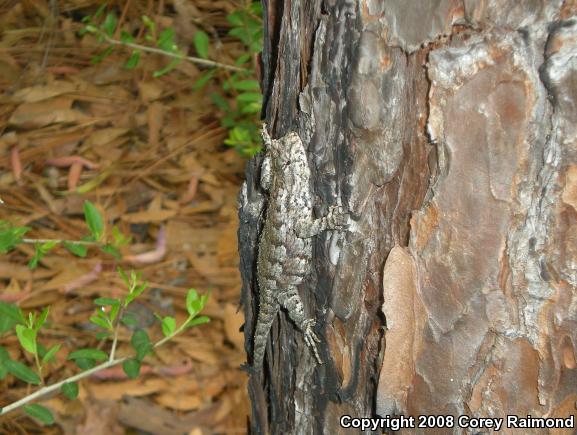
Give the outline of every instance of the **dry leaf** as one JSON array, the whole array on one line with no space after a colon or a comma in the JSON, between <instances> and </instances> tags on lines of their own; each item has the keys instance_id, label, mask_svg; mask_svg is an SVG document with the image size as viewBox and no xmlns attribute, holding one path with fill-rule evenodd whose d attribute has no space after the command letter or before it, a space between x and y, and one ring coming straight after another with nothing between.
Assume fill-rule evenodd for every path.
<instances>
[{"instance_id":1,"label":"dry leaf","mask_svg":"<svg viewBox=\"0 0 577 435\"><path fill-rule=\"evenodd\" d=\"M227 339L234 344L237 349L244 350L244 333L240 330L245 320L241 311L237 307L230 303L227 303L224 308L224 327Z\"/></svg>"},{"instance_id":2,"label":"dry leaf","mask_svg":"<svg viewBox=\"0 0 577 435\"><path fill-rule=\"evenodd\" d=\"M167 389L170 381L160 378L138 378L140 379L122 381L102 382L92 384L89 388L90 394L94 399L101 400L119 400L126 396L131 396L136 397L150 395Z\"/></svg>"},{"instance_id":3,"label":"dry leaf","mask_svg":"<svg viewBox=\"0 0 577 435\"><path fill-rule=\"evenodd\" d=\"M156 102L151 104L148 108L147 114L148 124L148 137L149 145L154 148L158 147L160 138L160 133L163 122L164 106L160 103Z\"/></svg>"},{"instance_id":4,"label":"dry leaf","mask_svg":"<svg viewBox=\"0 0 577 435\"><path fill-rule=\"evenodd\" d=\"M86 116L79 111L72 108L73 99L66 97L57 97L57 98L34 103L25 103L19 106L12 114L9 120L9 124L17 126L21 128L36 128L45 126L56 123L68 123L81 122L85 120Z\"/></svg>"},{"instance_id":5,"label":"dry leaf","mask_svg":"<svg viewBox=\"0 0 577 435\"><path fill-rule=\"evenodd\" d=\"M53 82L49 85L43 86L37 86L20 89L13 96L14 100L25 103L33 103L49 99L60 95L72 93L77 91L77 85L69 82L57 81L59 82Z\"/></svg>"},{"instance_id":6,"label":"dry leaf","mask_svg":"<svg viewBox=\"0 0 577 435\"><path fill-rule=\"evenodd\" d=\"M126 214L121 217L122 220L129 223L156 223L165 221L177 215L177 210L148 210L146 211Z\"/></svg>"},{"instance_id":7,"label":"dry leaf","mask_svg":"<svg viewBox=\"0 0 577 435\"><path fill-rule=\"evenodd\" d=\"M140 93L141 98L143 102L149 102L158 98L163 94L163 88L160 81L156 80L152 80L147 82L143 81L139 82L138 86Z\"/></svg>"},{"instance_id":8,"label":"dry leaf","mask_svg":"<svg viewBox=\"0 0 577 435\"><path fill-rule=\"evenodd\" d=\"M118 138L126 134L130 130L126 128L115 127L108 128L100 129L91 134L87 141L86 140L87 145L99 147L100 146L106 145Z\"/></svg>"}]
</instances>

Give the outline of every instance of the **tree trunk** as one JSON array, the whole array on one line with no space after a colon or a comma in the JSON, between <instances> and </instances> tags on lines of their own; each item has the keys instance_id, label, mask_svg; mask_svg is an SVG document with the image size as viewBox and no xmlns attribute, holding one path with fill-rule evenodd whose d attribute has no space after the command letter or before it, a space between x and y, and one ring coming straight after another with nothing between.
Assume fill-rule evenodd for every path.
<instances>
[{"instance_id":1,"label":"tree trunk","mask_svg":"<svg viewBox=\"0 0 577 435\"><path fill-rule=\"evenodd\" d=\"M275 138L296 130L307 147L318 214L339 203L351 211L355 223L345 232L327 232L315 237L313 271L300 289L308 313L316 318L325 364L317 365L284 310L272 326L263 370L250 376L249 389L253 410L250 429L255 433L345 433L340 416L416 416L415 424L399 433L463 433L468 417L568 417L574 414L577 395L577 44L576 1L551 0L453 0L265 1L265 51L262 57L266 120ZM248 165L247 180L240 197L240 245L247 352L251 352L257 307L256 250L266 196L258 186L259 156ZM419 415L452 415L455 421L426 421L432 429L417 428ZM575 428L557 431L524 428L523 433L574 433ZM512 433L505 419L500 433Z\"/></svg>"}]
</instances>

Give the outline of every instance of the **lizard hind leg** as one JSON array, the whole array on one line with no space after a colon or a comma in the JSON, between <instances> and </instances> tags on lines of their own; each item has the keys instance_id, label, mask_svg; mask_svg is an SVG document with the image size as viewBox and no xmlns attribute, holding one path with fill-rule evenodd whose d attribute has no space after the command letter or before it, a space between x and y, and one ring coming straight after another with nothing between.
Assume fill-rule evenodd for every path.
<instances>
[{"instance_id":1,"label":"lizard hind leg","mask_svg":"<svg viewBox=\"0 0 577 435\"><path fill-rule=\"evenodd\" d=\"M303 304L297 289L296 286L289 286L287 290L279 293L278 300L281 306L286 309L291 319L303 333L305 342L314 354L315 358L320 365L322 361L317 346L320 341L313 328L317 322L312 318L308 319L305 317Z\"/></svg>"}]
</instances>

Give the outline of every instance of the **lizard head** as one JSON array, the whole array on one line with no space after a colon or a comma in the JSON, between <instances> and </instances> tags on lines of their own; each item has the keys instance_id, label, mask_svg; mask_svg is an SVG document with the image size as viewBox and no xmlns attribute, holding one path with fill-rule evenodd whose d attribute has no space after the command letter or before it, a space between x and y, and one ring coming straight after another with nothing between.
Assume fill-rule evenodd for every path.
<instances>
[{"instance_id":1,"label":"lizard head","mask_svg":"<svg viewBox=\"0 0 577 435\"><path fill-rule=\"evenodd\" d=\"M303 144L297 133L292 132L279 139L272 139L267 145L267 150L270 154L274 165L276 169L281 171L287 169L292 163L303 160L306 156Z\"/></svg>"},{"instance_id":2,"label":"lizard head","mask_svg":"<svg viewBox=\"0 0 577 435\"><path fill-rule=\"evenodd\" d=\"M261 185L268 191L273 178L278 183L284 184L286 182L292 183L297 178L304 178L308 172L308 163L305 148L302 141L296 132L292 132L278 139L272 139L263 124L262 135L266 150L266 156L263 165L263 170L261 176Z\"/></svg>"}]
</instances>

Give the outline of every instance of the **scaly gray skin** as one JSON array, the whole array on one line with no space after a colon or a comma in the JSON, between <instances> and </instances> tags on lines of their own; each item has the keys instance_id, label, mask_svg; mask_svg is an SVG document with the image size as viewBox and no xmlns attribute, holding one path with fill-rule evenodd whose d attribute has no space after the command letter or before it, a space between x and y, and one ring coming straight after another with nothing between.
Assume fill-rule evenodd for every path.
<instances>
[{"instance_id":1,"label":"scaly gray skin","mask_svg":"<svg viewBox=\"0 0 577 435\"><path fill-rule=\"evenodd\" d=\"M272 140L263 124L262 134L266 149L266 153L261 170L261 184L265 190L270 191L265 223L260 237L257 264L257 278L259 290L259 311L253 341L253 369L260 370L262 366L269 332L275 317L281 306L286 309L291 319L304 334L305 342L312 350L318 362L322 363L317 346L321 342L313 330L315 319L305 317L304 309L297 288L309 272L312 258L312 237L327 229L346 229L349 215L341 212L339 207L331 207L327 216L319 219L314 219L312 207L312 193L310 183L310 171L304 146L299 136L293 132L279 139Z\"/></svg>"}]
</instances>

